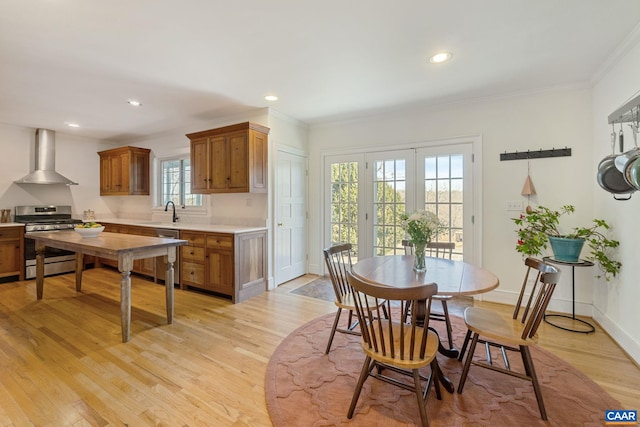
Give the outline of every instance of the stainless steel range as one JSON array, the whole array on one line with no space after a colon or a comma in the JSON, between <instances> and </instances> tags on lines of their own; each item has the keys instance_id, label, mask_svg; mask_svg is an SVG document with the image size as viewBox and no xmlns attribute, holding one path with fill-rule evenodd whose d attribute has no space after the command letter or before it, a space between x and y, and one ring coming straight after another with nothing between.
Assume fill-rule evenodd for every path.
<instances>
[{"instance_id":1,"label":"stainless steel range","mask_svg":"<svg viewBox=\"0 0 640 427\"><path fill-rule=\"evenodd\" d=\"M25 223L25 277L28 279L35 278L36 271L35 241L26 237L32 233L58 231L73 229L75 225L82 222L81 220L72 218L72 211L71 206L39 205L41 206L16 206L15 211L15 222ZM45 276L63 273L70 272L75 270L75 253L69 251L47 247L45 251Z\"/></svg>"}]
</instances>

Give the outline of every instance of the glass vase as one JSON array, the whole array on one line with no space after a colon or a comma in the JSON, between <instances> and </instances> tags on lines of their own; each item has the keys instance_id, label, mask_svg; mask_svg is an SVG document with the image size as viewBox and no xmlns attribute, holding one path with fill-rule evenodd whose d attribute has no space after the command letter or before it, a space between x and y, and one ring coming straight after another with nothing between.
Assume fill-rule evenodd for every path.
<instances>
[{"instance_id":1,"label":"glass vase","mask_svg":"<svg viewBox=\"0 0 640 427\"><path fill-rule=\"evenodd\" d=\"M426 271L426 266L425 253L426 243L414 243L414 263L413 270L418 273L422 273Z\"/></svg>"}]
</instances>

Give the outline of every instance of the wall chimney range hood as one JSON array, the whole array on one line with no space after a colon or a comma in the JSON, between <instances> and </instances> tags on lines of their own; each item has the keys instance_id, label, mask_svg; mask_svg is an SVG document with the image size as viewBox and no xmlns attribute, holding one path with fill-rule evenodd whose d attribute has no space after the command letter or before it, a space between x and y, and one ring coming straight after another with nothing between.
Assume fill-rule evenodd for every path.
<instances>
[{"instance_id":1,"label":"wall chimney range hood","mask_svg":"<svg viewBox=\"0 0 640 427\"><path fill-rule=\"evenodd\" d=\"M35 146L35 170L18 180L14 181L17 184L53 184L76 185L78 184L55 171L55 131L44 129L36 129Z\"/></svg>"}]
</instances>

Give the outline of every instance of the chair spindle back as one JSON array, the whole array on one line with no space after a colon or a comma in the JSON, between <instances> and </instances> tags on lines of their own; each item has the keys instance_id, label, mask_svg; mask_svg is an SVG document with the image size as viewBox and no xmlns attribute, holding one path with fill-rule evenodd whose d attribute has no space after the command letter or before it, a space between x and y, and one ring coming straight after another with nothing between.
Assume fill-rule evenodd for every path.
<instances>
[{"instance_id":1,"label":"chair spindle back","mask_svg":"<svg viewBox=\"0 0 640 427\"><path fill-rule=\"evenodd\" d=\"M334 245L328 248L324 249L324 256L336 297L340 303L344 303L344 296L350 294L351 288L348 282L347 274L351 269L352 263L351 258L352 244L348 243Z\"/></svg>"}]
</instances>

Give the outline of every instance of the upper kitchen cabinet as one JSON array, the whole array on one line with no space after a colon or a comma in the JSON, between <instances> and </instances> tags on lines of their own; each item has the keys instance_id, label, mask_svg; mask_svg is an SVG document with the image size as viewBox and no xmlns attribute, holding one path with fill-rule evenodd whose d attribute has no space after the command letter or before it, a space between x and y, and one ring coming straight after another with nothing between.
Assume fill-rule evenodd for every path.
<instances>
[{"instance_id":1,"label":"upper kitchen cabinet","mask_svg":"<svg viewBox=\"0 0 640 427\"><path fill-rule=\"evenodd\" d=\"M185 135L190 139L191 153L191 192L195 194L228 193L267 193L267 178L268 136L269 128L248 122L194 133Z\"/></svg>"},{"instance_id":2,"label":"upper kitchen cabinet","mask_svg":"<svg viewBox=\"0 0 640 427\"><path fill-rule=\"evenodd\" d=\"M149 175L150 149L126 146L99 152L100 160L100 196L119 195L150 195L149 182L150 180Z\"/></svg>"}]
</instances>

